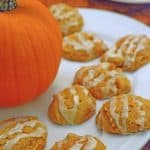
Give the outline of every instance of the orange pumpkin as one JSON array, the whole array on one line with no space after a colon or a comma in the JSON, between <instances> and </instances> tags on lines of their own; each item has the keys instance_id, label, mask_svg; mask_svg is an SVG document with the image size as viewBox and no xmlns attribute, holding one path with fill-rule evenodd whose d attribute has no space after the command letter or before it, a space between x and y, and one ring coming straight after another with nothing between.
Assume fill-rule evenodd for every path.
<instances>
[{"instance_id":1,"label":"orange pumpkin","mask_svg":"<svg viewBox=\"0 0 150 150\"><path fill-rule=\"evenodd\" d=\"M64 3L64 1L66 2L66 0L64 0L38 0L46 6L48 6L52 4L60 3Z\"/></svg>"},{"instance_id":2,"label":"orange pumpkin","mask_svg":"<svg viewBox=\"0 0 150 150\"><path fill-rule=\"evenodd\" d=\"M81 0L73 0L75 1L71 0L38 0L40 1L45 5L48 7L49 6L53 4L60 3L66 3L66 4L76 7L80 7L78 6L83 7L88 7L88 1L86 0L82 0L82 3Z\"/></svg>"},{"instance_id":3,"label":"orange pumpkin","mask_svg":"<svg viewBox=\"0 0 150 150\"><path fill-rule=\"evenodd\" d=\"M40 2L47 6L48 6L48 1L46 0L39 0Z\"/></svg>"},{"instance_id":4,"label":"orange pumpkin","mask_svg":"<svg viewBox=\"0 0 150 150\"><path fill-rule=\"evenodd\" d=\"M15 0L3 0L3 2L0 2L0 63L0 107L7 107L14 106L30 101L39 95L48 88L54 79L58 70L60 62L62 51L62 42L61 33L58 27L57 23L46 8L39 1L35 0L17 0L17 7ZM3 3L8 4L4 5Z\"/></svg>"}]
</instances>

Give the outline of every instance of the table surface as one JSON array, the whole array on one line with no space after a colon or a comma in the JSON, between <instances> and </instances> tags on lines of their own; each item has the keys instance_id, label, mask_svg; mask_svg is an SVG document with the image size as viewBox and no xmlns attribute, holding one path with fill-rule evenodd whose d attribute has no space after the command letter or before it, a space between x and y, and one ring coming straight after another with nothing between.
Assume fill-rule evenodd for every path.
<instances>
[{"instance_id":1,"label":"table surface","mask_svg":"<svg viewBox=\"0 0 150 150\"><path fill-rule=\"evenodd\" d=\"M134 18L144 23L149 26L150 26L150 3L144 4L134 4L120 3L114 2L107 0L51 0L49 3L49 5L56 3L66 3L73 6L78 7L86 7L91 8L102 9L116 12L124 14ZM141 149L143 150L150 150L150 141L148 141L146 145ZM46 0L48 1L50 0Z\"/></svg>"},{"instance_id":2,"label":"table surface","mask_svg":"<svg viewBox=\"0 0 150 150\"><path fill-rule=\"evenodd\" d=\"M79 7L83 7L94 8L108 10L118 12L124 14L125 14L134 18L150 26L150 3L144 4L129 4L113 2L108 0L46 0L49 1L49 5L55 3L61 3L59 2L67 3L73 6Z\"/></svg>"}]
</instances>

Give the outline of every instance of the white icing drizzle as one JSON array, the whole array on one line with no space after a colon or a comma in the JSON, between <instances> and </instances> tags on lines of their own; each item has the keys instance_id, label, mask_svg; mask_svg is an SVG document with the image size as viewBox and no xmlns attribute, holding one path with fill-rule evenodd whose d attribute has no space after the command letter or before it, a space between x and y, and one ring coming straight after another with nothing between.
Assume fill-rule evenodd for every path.
<instances>
[{"instance_id":1,"label":"white icing drizzle","mask_svg":"<svg viewBox=\"0 0 150 150\"><path fill-rule=\"evenodd\" d=\"M106 83L105 87L102 87L102 90L105 96L107 97L109 94L111 90L113 92L113 94L117 94L118 90L115 81L116 83L116 78L117 76L121 76L121 72L114 70L110 71L108 71L106 75L107 76L111 78L106 82Z\"/></svg>"},{"instance_id":2,"label":"white icing drizzle","mask_svg":"<svg viewBox=\"0 0 150 150\"><path fill-rule=\"evenodd\" d=\"M145 125L145 111L143 110L141 110L141 108L143 104L143 103L136 99L134 99L138 106L137 105L138 114L139 112L139 117L135 122L140 125L140 130L143 130Z\"/></svg>"},{"instance_id":3,"label":"white icing drizzle","mask_svg":"<svg viewBox=\"0 0 150 150\"><path fill-rule=\"evenodd\" d=\"M88 71L88 75L84 77L86 78L82 79L85 80L82 82L86 82L89 81L89 80L94 78L94 75L96 71L97 70L101 69L108 70L108 69L110 65L110 63L104 62L105 63L101 63L98 65L89 66L83 67L77 72L77 76L80 77L82 77L85 72Z\"/></svg>"},{"instance_id":4,"label":"white icing drizzle","mask_svg":"<svg viewBox=\"0 0 150 150\"><path fill-rule=\"evenodd\" d=\"M108 59L110 57L116 57L123 58L125 55L126 59L124 63L125 66L130 66L133 61L134 63L137 53L145 48L145 42L147 38L147 36L143 35L129 35L119 48L116 47L116 45L106 53L106 59ZM123 54L124 52L124 56Z\"/></svg>"},{"instance_id":5,"label":"white icing drizzle","mask_svg":"<svg viewBox=\"0 0 150 150\"><path fill-rule=\"evenodd\" d=\"M83 85L87 86L88 88L88 84L90 87L90 83L88 83L88 82L93 79L95 74L95 70L94 69L90 69L89 71L88 69L88 75L83 78Z\"/></svg>"},{"instance_id":6,"label":"white icing drizzle","mask_svg":"<svg viewBox=\"0 0 150 150\"><path fill-rule=\"evenodd\" d=\"M84 136L86 137L82 137L80 140L76 141L76 143L70 148L68 149L71 150L81 150L79 149L83 148L83 150L94 150L96 147L97 143L96 139L91 136ZM82 142L83 140L87 139L87 141L86 145L83 145Z\"/></svg>"},{"instance_id":7,"label":"white icing drizzle","mask_svg":"<svg viewBox=\"0 0 150 150\"><path fill-rule=\"evenodd\" d=\"M121 71L111 70L113 71L108 71L108 76L113 77L115 77L122 74L122 72Z\"/></svg>"},{"instance_id":8,"label":"white icing drizzle","mask_svg":"<svg viewBox=\"0 0 150 150\"><path fill-rule=\"evenodd\" d=\"M89 91L85 88L83 88L83 93L84 91L85 96L88 96Z\"/></svg>"},{"instance_id":9,"label":"white icing drizzle","mask_svg":"<svg viewBox=\"0 0 150 150\"><path fill-rule=\"evenodd\" d=\"M74 104L72 108L71 109L67 108L68 107L64 104L64 100L63 96L59 95L58 96L59 105L59 109L61 113L65 119L69 124L73 124L74 122L74 118L75 120L77 110L79 105L79 95L78 97L77 92L73 87L72 89L71 87L70 92L73 96L73 100Z\"/></svg>"},{"instance_id":10,"label":"white icing drizzle","mask_svg":"<svg viewBox=\"0 0 150 150\"><path fill-rule=\"evenodd\" d=\"M32 128L36 126L36 124L40 121L36 120L30 120L32 121L28 121L23 123L18 123L15 127L11 129L3 135L0 136L0 140L5 138L9 135L17 133L22 132L22 129L26 126L32 127Z\"/></svg>"},{"instance_id":11,"label":"white icing drizzle","mask_svg":"<svg viewBox=\"0 0 150 150\"><path fill-rule=\"evenodd\" d=\"M78 10L67 5L63 4L55 4L57 5L52 5L52 8L51 6L50 10L54 16L59 22L60 20L60 24L61 30L62 30L64 34L68 34L68 32L71 26L72 27L80 25L80 21L78 21L82 19L80 13L79 15Z\"/></svg>"},{"instance_id":12,"label":"white icing drizzle","mask_svg":"<svg viewBox=\"0 0 150 150\"><path fill-rule=\"evenodd\" d=\"M69 18L68 17L66 22L63 22L65 23L61 25L61 27L64 33L67 33L70 27L72 27L80 25L80 22L78 20L80 19L80 15L78 14L75 16L73 16Z\"/></svg>"},{"instance_id":13,"label":"white icing drizzle","mask_svg":"<svg viewBox=\"0 0 150 150\"><path fill-rule=\"evenodd\" d=\"M86 83L86 85L88 88L95 87L98 83L102 82L105 78L105 75L104 74L100 74L99 76L90 81Z\"/></svg>"},{"instance_id":14,"label":"white icing drizzle","mask_svg":"<svg viewBox=\"0 0 150 150\"><path fill-rule=\"evenodd\" d=\"M75 36L77 39L73 39L72 37L72 39L68 37L64 37L63 41L63 45L64 47L68 45L72 46L75 50L85 50L91 52L93 49L95 45L95 43L100 42L101 42L101 40L96 38L96 37L93 36L93 40L89 40L89 39L85 37L89 35L86 33L86 34L82 32L83 33L75 33L74 37Z\"/></svg>"},{"instance_id":15,"label":"white icing drizzle","mask_svg":"<svg viewBox=\"0 0 150 150\"><path fill-rule=\"evenodd\" d=\"M84 150L94 150L96 147L97 143L96 139L90 136L87 136L88 140L88 143L84 146Z\"/></svg>"},{"instance_id":16,"label":"white icing drizzle","mask_svg":"<svg viewBox=\"0 0 150 150\"><path fill-rule=\"evenodd\" d=\"M115 112L116 110L116 101L118 101L114 98L112 98L112 100L110 102L110 113L116 124L119 129L121 130L122 128L119 122L119 118L120 118L119 114Z\"/></svg>"},{"instance_id":17,"label":"white icing drizzle","mask_svg":"<svg viewBox=\"0 0 150 150\"><path fill-rule=\"evenodd\" d=\"M106 62L102 63L99 65L102 69L108 70L107 69L109 68L110 64Z\"/></svg>"},{"instance_id":18,"label":"white icing drizzle","mask_svg":"<svg viewBox=\"0 0 150 150\"><path fill-rule=\"evenodd\" d=\"M74 88L70 88L70 92L72 95L76 95L77 93L77 92Z\"/></svg>"},{"instance_id":19,"label":"white icing drizzle","mask_svg":"<svg viewBox=\"0 0 150 150\"><path fill-rule=\"evenodd\" d=\"M76 10L72 8L72 9L67 6L68 5L62 4L58 4L60 5L53 5L50 9L53 14L57 19L62 20L69 18L75 15L76 15Z\"/></svg>"},{"instance_id":20,"label":"white icing drizzle","mask_svg":"<svg viewBox=\"0 0 150 150\"><path fill-rule=\"evenodd\" d=\"M128 111L128 99L125 95L122 100L123 104L122 113L122 129L123 133L126 133L127 131L127 125Z\"/></svg>"},{"instance_id":21,"label":"white icing drizzle","mask_svg":"<svg viewBox=\"0 0 150 150\"><path fill-rule=\"evenodd\" d=\"M114 78L112 78L108 80L105 86L106 87L102 87L103 94L107 97L109 94L111 90L113 92L113 94L117 94L118 89L117 88L115 83L116 79Z\"/></svg>"},{"instance_id":22,"label":"white icing drizzle","mask_svg":"<svg viewBox=\"0 0 150 150\"><path fill-rule=\"evenodd\" d=\"M128 117L128 98L125 96L123 96L123 98L121 100L123 104L122 110L122 114L121 117L119 113L116 113L116 103L117 101L114 97L110 102L110 113L115 122L115 123L120 131L124 134L127 132L127 123L126 121ZM121 126L119 119L120 121L120 116L122 120L121 119L122 124Z\"/></svg>"},{"instance_id":23,"label":"white icing drizzle","mask_svg":"<svg viewBox=\"0 0 150 150\"><path fill-rule=\"evenodd\" d=\"M83 145L79 143L75 143L72 147L67 150L80 150L81 149Z\"/></svg>"},{"instance_id":24,"label":"white icing drizzle","mask_svg":"<svg viewBox=\"0 0 150 150\"><path fill-rule=\"evenodd\" d=\"M80 77L82 77L84 73L85 72L90 69L94 68L94 66L86 66L88 67L83 67L77 72L77 76Z\"/></svg>"},{"instance_id":25,"label":"white icing drizzle","mask_svg":"<svg viewBox=\"0 0 150 150\"><path fill-rule=\"evenodd\" d=\"M111 49L106 52L106 59L107 61L109 57L117 57L122 58L123 56L122 55L122 51L117 51L116 45L115 47L114 45Z\"/></svg>"},{"instance_id":26,"label":"white icing drizzle","mask_svg":"<svg viewBox=\"0 0 150 150\"><path fill-rule=\"evenodd\" d=\"M106 83L105 87L102 87L102 89L105 94L105 95L109 95L110 90L115 94L117 94L118 89L117 88L115 83L116 77L121 75L121 72L113 70L112 71L108 71L104 73L102 73L98 76L94 78L95 72L95 70L94 69L90 69L88 70L88 74L83 80L83 85L87 87L88 89L94 87L98 84L105 80L106 77L110 77L110 78Z\"/></svg>"},{"instance_id":27,"label":"white icing drizzle","mask_svg":"<svg viewBox=\"0 0 150 150\"><path fill-rule=\"evenodd\" d=\"M16 144L19 140L23 138L34 137L41 137L46 131L44 129L39 127L40 128L35 129L37 130L33 132L28 134L22 133L18 135L12 139L7 142L3 147L4 150L12 150L12 146Z\"/></svg>"},{"instance_id":28,"label":"white icing drizzle","mask_svg":"<svg viewBox=\"0 0 150 150\"><path fill-rule=\"evenodd\" d=\"M82 81L82 85L83 85L87 88L89 89L96 86L101 83L107 78L106 84L101 87L102 91L106 97L110 94L110 92L114 94L117 94L118 90L117 86L116 85L116 78L119 76L125 77L124 76L122 73L122 71L118 70L108 70L108 69L110 65L109 63L102 63L96 66L84 67L79 70L76 75L75 82L76 80L80 80ZM100 70L103 70L98 76L97 71L99 71ZM84 73L86 73L85 77L84 74Z\"/></svg>"},{"instance_id":29,"label":"white icing drizzle","mask_svg":"<svg viewBox=\"0 0 150 150\"><path fill-rule=\"evenodd\" d=\"M137 36L135 37L131 36L132 39L131 40L129 46L126 51L126 55L127 55L125 63L126 66L130 66L131 63L134 62L136 57L137 53L145 48L144 43L145 45L146 37L144 36ZM132 52L132 56L131 54Z\"/></svg>"}]
</instances>

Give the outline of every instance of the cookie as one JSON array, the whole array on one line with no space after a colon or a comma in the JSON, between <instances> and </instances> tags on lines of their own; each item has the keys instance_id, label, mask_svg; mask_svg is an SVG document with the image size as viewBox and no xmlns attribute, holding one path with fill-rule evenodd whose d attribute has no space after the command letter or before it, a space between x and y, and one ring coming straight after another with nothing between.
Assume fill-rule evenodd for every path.
<instances>
[{"instance_id":1,"label":"cookie","mask_svg":"<svg viewBox=\"0 0 150 150\"><path fill-rule=\"evenodd\" d=\"M35 117L29 116L27 117L22 117L14 118L2 121L0 121L0 150L44 150L45 148L47 136L47 130L44 124Z\"/></svg>"},{"instance_id":2,"label":"cookie","mask_svg":"<svg viewBox=\"0 0 150 150\"><path fill-rule=\"evenodd\" d=\"M55 143L50 150L106 150L106 148L104 144L97 138L90 135L81 136L71 133L70 133L65 137L66 138L62 140Z\"/></svg>"},{"instance_id":3,"label":"cookie","mask_svg":"<svg viewBox=\"0 0 150 150\"><path fill-rule=\"evenodd\" d=\"M122 68L123 70L128 71L134 71L138 69L144 65L150 62L150 38L145 35L127 35L116 42L116 44L101 57L101 61L104 62L109 62L113 63L117 66Z\"/></svg>"},{"instance_id":4,"label":"cookie","mask_svg":"<svg viewBox=\"0 0 150 150\"><path fill-rule=\"evenodd\" d=\"M95 114L96 101L85 87L77 85L75 85L73 86L65 89L58 93L59 94L54 95L54 97L49 107L48 114L49 117L51 121L57 124L61 125L65 125L70 124L68 125L80 124L84 122L90 118Z\"/></svg>"},{"instance_id":5,"label":"cookie","mask_svg":"<svg viewBox=\"0 0 150 150\"><path fill-rule=\"evenodd\" d=\"M77 9L66 4L60 3L59 4L55 4L50 7L50 11L59 23L60 27L61 30L63 35L65 36L70 34L76 32L80 31L82 29L84 22L83 24L83 19L78 10L79 9Z\"/></svg>"},{"instance_id":6,"label":"cookie","mask_svg":"<svg viewBox=\"0 0 150 150\"><path fill-rule=\"evenodd\" d=\"M108 63L100 63L99 65L95 65L91 66L81 67L81 69L79 69L75 75L74 81L73 84L77 84L85 86L89 90L93 97L97 98L98 99L102 99L117 95L124 94L130 92L131 88L131 86L130 82L126 76L123 73L121 69L115 67L115 65Z\"/></svg>"},{"instance_id":7,"label":"cookie","mask_svg":"<svg viewBox=\"0 0 150 150\"><path fill-rule=\"evenodd\" d=\"M142 97L129 94L125 94L127 95L122 95L111 98L108 102L104 103L102 107L96 117L96 123L98 127L99 128L107 132L113 133L116 134L129 134L150 129L150 101L143 98Z\"/></svg>"},{"instance_id":8,"label":"cookie","mask_svg":"<svg viewBox=\"0 0 150 150\"><path fill-rule=\"evenodd\" d=\"M63 57L70 60L75 61L88 61L97 58L106 52L108 48L107 47L103 40L102 40L98 38L94 35L86 32L78 32L74 33L65 37L64 36L63 43Z\"/></svg>"}]
</instances>

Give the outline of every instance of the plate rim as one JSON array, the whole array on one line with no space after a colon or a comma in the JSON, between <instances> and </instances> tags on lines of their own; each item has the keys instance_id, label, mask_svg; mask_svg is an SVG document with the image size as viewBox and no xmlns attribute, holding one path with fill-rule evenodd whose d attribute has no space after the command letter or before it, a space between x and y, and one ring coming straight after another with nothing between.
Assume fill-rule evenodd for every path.
<instances>
[{"instance_id":1,"label":"plate rim","mask_svg":"<svg viewBox=\"0 0 150 150\"><path fill-rule=\"evenodd\" d=\"M129 4L150 4L150 1L149 0L137 1L132 1L118 0L111 0L111 1L120 3Z\"/></svg>"}]
</instances>

